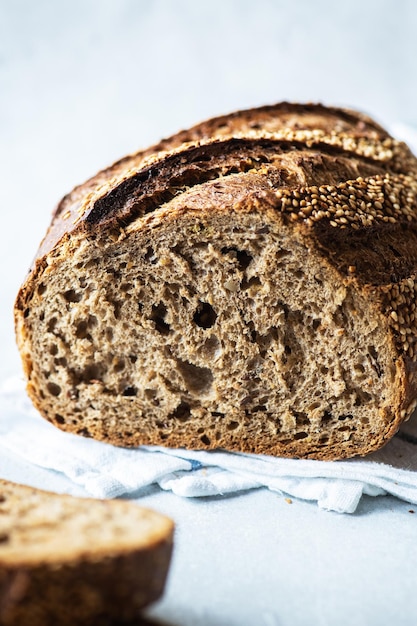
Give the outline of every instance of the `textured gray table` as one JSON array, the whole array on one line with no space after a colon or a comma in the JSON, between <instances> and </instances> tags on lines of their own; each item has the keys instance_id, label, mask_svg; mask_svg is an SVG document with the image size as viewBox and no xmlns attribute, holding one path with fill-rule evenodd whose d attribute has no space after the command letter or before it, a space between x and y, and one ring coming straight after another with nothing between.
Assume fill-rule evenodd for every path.
<instances>
[{"instance_id":1,"label":"textured gray table","mask_svg":"<svg viewBox=\"0 0 417 626\"><path fill-rule=\"evenodd\" d=\"M417 39L417 4L412 0L374 0L339 3L321 0L307 2L214 0L210 2L110 0L12 1L0 0L0 270L1 274L0 315L0 379L20 371L14 342L11 309L15 293L48 223L51 210L60 197L74 185L123 154L210 115L282 99L317 100L360 107L378 116L382 122L417 124ZM152 489L139 500L172 516L177 523L176 548L165 597L148 613L159 623L187 626L235 626L413 625L417 623L417 516L410 513L411 506L391 498L365 499L353 517L322 512L314 505L298 501L288 504L284 497L261 490L231 498L191 501ZM64 477L28 466L9 454L0 458L0 476L60 491L78 491Z\"/></svg>"}]
</instances>

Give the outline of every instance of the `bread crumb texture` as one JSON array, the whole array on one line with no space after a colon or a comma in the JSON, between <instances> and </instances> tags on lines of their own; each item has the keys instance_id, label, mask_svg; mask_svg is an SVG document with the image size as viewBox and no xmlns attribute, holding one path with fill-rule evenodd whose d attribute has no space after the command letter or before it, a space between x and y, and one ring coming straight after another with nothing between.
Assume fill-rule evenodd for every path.
<instances>
[{"instance_id":1,"label":"bread crumb texture","mask_svg":"<svg viewBox=\"0 0 417 626\"><path fill-rule=\"evenodd\" d=\"M163 591L171 555L173 528L172 522L160 514L123 501L99 501L54 494L0 480L0 624L7 626L100 625L117 618L122 623L138 616L143 607L159 597Z\"/></svg>"},{"instance_id":2,"label":"bread crumb texture","mask_svg":"<svg viewBox=\"0 0 417 626\"><path fill-rule=\"evenodd\" d=\"M369 117L349 110L283 103L212 119L114 164L66 196L58 207L35 264L16 300L16 330L31 399L44 416L60 428L120 445L158 444L201 449L219 448L292 457L335 459L366 454L387 442L416 407L416 369L417 161L404 143L396 141Z\"/></svg>"}]
</instances>

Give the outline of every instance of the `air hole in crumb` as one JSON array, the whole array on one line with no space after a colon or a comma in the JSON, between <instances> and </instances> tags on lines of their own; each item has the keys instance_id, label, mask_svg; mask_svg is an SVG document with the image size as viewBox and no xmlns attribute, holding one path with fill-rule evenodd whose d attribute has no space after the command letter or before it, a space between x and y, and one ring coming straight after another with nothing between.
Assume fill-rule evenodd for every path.
<instances>
[{"instance_id":1,"label":"air hole in crumb","mask_svg":"<svg viewBox=\"0 0 417 626\"><path fill-rule=\"evenodd\" d=\"M270 232L270 228L267 226L263 226L255 230L257 235L267 234Z\"/></svg>"},{"instance_id":2,"label":"air hole in crumb","mask_svg":"<svg viewBox=\"0 0 417 626\"><path fill-rule=\"evenodd\" d=\"M8 543L10 538L9 534L5 533L0 533L0 544Z\"/></svg>"},{"instance_id":3,"label":"air hole in crumb","mask_svg":"<svg viewBox=\"0 0 417 626\"><path fill-rule=\"evenodd\" d=\"M189 404L185 402L181 402L173 412L172 417L180 421L186 421L190 418L191 414L191 410Z\"/></svg>"},{"instance_id":4,"label":"air hole in crumb","mask_svg":"<svg viewBox=\"0 0 417 626\"><path fill-rule=\"evenodd\" d=\"M296 423L300 426L304 425L305 426L310 424L310 421L306 413L294 411L294 416L296 420Z\"/></svg>"},{"instance_id":5,"label":"air hole in crumb","mask_svg":"<svg viewBox=\"0 0 417 626\"><path fill-rule=\"evenodd\" d=\"M125 362L123 358L118 358L116 357L113 362L113 368L116 373L118 373L124 370L125 368Z\"/></svg>"},{"instance_id":6,"label":"air hole in crumb","mask_svg":"<svg viewBox=\"0 0 417 626\"><path fill-rule=\"evenodd\" d=\"M238 263L239 270L244 271L249 265L253 260L253 257L245 251L236 250L236 256Z\"/></svg>"},{"instance_id":7,"label":"air hole in crumb","mask_svg":"<svg viewBox=\"0 0 417 626\"><path fill-rule=\"evenodd\" d=\"M59 396L61 392L61 388L59 385L52 382L48 382L47 385L47 389L50 394L54 396Z\"/></svg>"},{"instance_id":8,"label":"air hole in crumb","mask_svg":"<svg viewBox=\"0 0 417 626\"><path fill-rule=\"evenodd\" d=\"M200 438L201 442L206 445L210 445L211 442L208 436L204 434Z\"/></svg>"},{"instance_id":9,"label":"air hole in crumb","mask_svg":"<svg viewBox=\"0 0 417 626\"><path fill-rule=\"evenodd\" d=\"M237 261L239 271L244 271L249 265L252 262L253 258L250 254L249 255L246 251L231 247L225 247L221 249L221 253L225 255L228 254Z\"/></svg>"},{"instance_id":10,"label":"air hole in crumb","mask_svg":"<svg viewBox=\"0 0 417 626\"><path fill-rule=\"evenodd\" d=\"M133 386L127 386L122 393L122 395L128 397L132 397L137 395L137 389Z\"/></svg>"},{"instance_id":11,"label":"air hole in crumb","mask_svg":"<svg viewBox=\"0 0 417 626\"><path fill-rule=\"evenodd\" d=\"M57 322L57 318L55 316L48 321L47 328L47 332L48 332L52 333L55 328Z\"/></svg>"},{"instance_id":12,"label":"air hole in crumb","mask_svg":"<svg viewBox=\"0 0 417 626\"><path fill-rule=\"evenodd\" d=\"M167 313L167 308L162 302L157 305L152 305L152 313L150 319L155 323L155 328L160 334L165 335L169 334L170 330L170 325L165 322L165 317Z\"/></svg>"},{"instance_id":13,"label":"air hole in crumb","mask_svg":"<svg viewBox=\"0 0 417 626\"><path fill-rule=\"evenodd\" d=\"M325 411L323 414L321 419L322 423L326 423L331 422L333 418L330 412L329 411Z\"/></svg>"},{"instance_id":14,"label":"air hole in crumb","mask_svg":"<svg viewBox=\"0 0 417 626\"><path fill-rule=\"evenodd\" d=\"M300 281L304 276L304 272L301 270L296 270L294 273L295 278L299 279Z\"/></svg>"},{"instance_id":15,"label":"air hole in crumb","mask_svg":"<svg viewBox=\"0 0 417 626\"><path fill-rule=\"evenodd\" d=\"M86 382L97 382L101 375L101 369L99 365L95 364L91 364L86 367L83 373L83 380Z\"/></svg>"},{"instance_id":16,"label":"air hole in crumb","mask_svg":"<svg viewBox=\"0 0 417 626\"><path fill-rule=\"evenodd\" d=\"M283 248L282 248L276 252L275 256L276 260L279 260L289 255L291 255L290 251L287 250Z\"/></svg>"},{"instance_id":17,"label":"air hole in crumb","mask_svg":"<svg viewBox=\"0 0 417 626\"><path fill-rule=\"evenodd\" d=\"M113 337L113 329L109 327L108 326L105 330L105 336L106 338L109 342L112 341Z\"/></svg>"},{"instance_id":18,"label":"air hole in crumb","mask_svg":"<svg viewBox=\"0 0 417 626\"><path fill-rule=\"evenodd\" d=\"M183 378L186 386L190 392L197 394L207 394L211 389L213 381L213 374L209 368L200 367L188 362L177 359L177 367Z\"/></svg>"},{"instance_id":19,"label":"air hole in crumb","mask_svg":"<svg viewBox=\"0 0 417 626\"><path fill-rule=\"evenodd\" d=\"M58 352L58 348L56 344L51 344L49 348L49 354L53 356L56 356Z\"/></svg>"},{"instance_id":20,"label":"air hole in crumb","mask_svg":"<svg viewBox=\"0 0 417 626\"><path fill-rule=\"evenodd\" d=\"M131 283L123 283L122 285L121 283L120 290L125 293L131 291L133 287Z\"/></svg>"},{"instance_id":21,"label":"air hole in crumb","mask_svg":"<svg viewBox=\"0 0 417 626\"><path fill-rule=\"evenodd\" d=\"M226 427L227 429L227 430L231 431L236 430L239 426L239 422L235 421L232 421L228 423Z\"/></svg>"},{"instance_id":22,"label":"air hole in crumb","mask_svg":"<svg viewBox=\"0 0 417 626\"><path fill-rule=\"evenodd\" d=\"M314 319L312 323L313 330L317 330L318 328L321 324L321 319Z\"/></svg>"},{"instance_id":23,"label":"air hole in crumb","mask_svg":"<svg viewBox=\"0 0 417 626\"><path fill-rule=\"evenodd\" d=\"M210 304L203 302L199 302L198 308L193 317L193 321L200 327L204 329L211 328L215 324L217 317L216 313Z\"/></svg>"},{"instance_id":24,"label":"air hole in crumb","mask_svg":"<svg viewBox=\"0 0 417 626\"><path fill-rule=\"evenodd\" d=\"M321 366L320 369L320 373L324 375L326 375L329 371L328 367L324 366Z\"/></svg>"},{"instance_id":25,"label":"air hole in crumb","mask_svg":"<svg viewBox=\"0 0 417 626\"><path fill-rule=\"evenodd\" d=\"M135 355L129 355L129 360L130 360L132 364L136 363L137 359L137 356Z\"/></svg>"},{"instance_id":26,"label":"air hole in crumb","mask_svg":"<svg viewBox=\"0 0 417 626\"><path fill-rule=\"evenodd\" d=\"M87 270L94 268L97 264L98 263L98 259L93 258L84 264L84 269Z\"/></svg>"},{"instance_id":27,"label":"air hole in crumb","mask_svg":"<svg viewBox=\"0 0 417 626\"><path fill-rule=\"evenodd\" d=\"M39 295L43 295L44 294L46 290L46 286L42 283L38 286L37 290Z\"/></svg>"},{"instance_id":28,"label":"air hole in crumb","mask_svg":"<svg viewBox=\"0 0 417 626\"><path fill-rule=\"evenodd\" d=\"M376 350L374 346L370 345L369 347L368 345L368 350L371 363L371 365L377 374L378 377L380 378L382 374L382 369L378 359L378 355Z\"/></svg>"},{"instance_id":29,"label":"air hole in crumb","mask_svg":"<svg viewBox=\"0 0 417 626\"><path fill-rule=\"evenodd\" d=\"M304 432L299 432L294 435L294 440L300 440L308 437L308 434Z\"/></svg>"},{"instance_id":30,"label":"air hole in crumb","mask_svg":"<svg viewBox=\"0 0 417 626\"><path fill-rule=\"evenodd\" d=\"M202 351L205 357L209 359L214 359L220 355L222 350L222 346L220 340L214 335L210 335L205 342L202 347Z\"/></svg>"},{"instance_id":31,"label":"air hole in crumb","mask_svg":"<svg viewBox=\"0 0 417 626\"><path fill-rule=\"evenodd\" d=\"M30 308L26 308L24 312L24 318L27 318L29 316L30 312Z\"/></svg>"},{"instance_id":32,"label":"air hole in crumb","mask_svg":"<svg viewBox=\"0 0 417 626\"><path fill-rule=\"evenodd\" d=\"M91 438L91 435L89 431L86 427L83 428L78 430L77 433L85 437Z\"/></svg>"},{"instance_id":33,"label":"air hole in crumb","mask_svg":"<svg viewBox=\"0 0 417 626\"><path fill-rule=\"evenodd\" d=\"M151 247L149 247L146 252L144 256L144 259L152 264L154 264L156 263L156 259L154 249Z\"/></svg>"},{"instance_id":34,"label":"air hole in crumb","mask_svg":"<svg viewBox=\"0 0 417 626\"><path fill-rule=\"evenodd\" d=\"M254 287L258 287L261 286L261 282L259 278L260 277L254 276L248 280L245 278L242 280L241 287L242 290L247 290Z\"/></svg>"},{"instance_id":35,"label":"air hole in crumb","mask_svg":"<svg viewBox=\"0 0 417 626\"><path fill-rule=\"evenodd\" d=\"M121 304L120 302L115 300L110 303L113 305L114 312L113 313L116 320L119 320L122 306L122 302Z\"/></svg>"},{"instance_id":36,"label":"air hole in crumb","mask_svg":"<svg viewBox=\"0 0 417 626\"><path fill-rule=\"evenodd\" d=\"M369 403L372 399L372 395L365 391L358 391L357 393L357 397L355 401L355 406L360 406L363 404Z\"/></svg>"},{"instance_id":37,"label":"air hole in crumb","mask_svg":"<svg viewBox=\"0 0 417 626\"><path fill-rule=\"evenodd\" d=\"M145 398L154 404L154 405L159 406L159 401L157 398L157 391L154 389L149 389L149 388L144 390L144 394Z\"/></svg>"},{"instance_id":38,"label":"air hole in crumb","mask_svg":"<svg viewBox=\"0 0 417 626\"><path fill-rule=\"evenodd\" d=\"M82 297L82 295L76 292L74 291L76 290L70 289L72 290L65 291L63 295L66 301L72 303L77 303L81 301Z\"/></svg>"},{"instance_id":39,"label":"air hole in crumb","mask_svg":"<svg viewBox=\"0 0 417 626\"><path fill-rule=\"evenodd\" d=\"M65 420L63 416L59 414L55 414L55 422L62 425L65 424Z\"/></svg>"},{"instance_id":40,"label":"air hole in crumb","mask_svg":"<svg viewBox=\"0 0 417 626\"><path fill-rule=\"evenodd\" d=\"M344 415L340 415L338 418L339 421L344 421L348 419L352 419L354 415L348 414Z\"/></svg>"},{"instance_id":41,"label":"air hole in crumb","mask_svg":"<svg viewBox=\"0 0 417 626\"><path fill-rule=\"evenodd\" d=\"M87 330L88 326L87 325L87 321L83 320L78 323L76 327L76 331L75 334L77 338L82 339L86 338L87 334Z\"/></svg>"},{"instance_id":42,"label":"air hole in crumb","mask_svg":"<svg viewBox=\"0 0 417 626\"><path fill-rule=\"evenodd\" d=\"M67 392L67 397L71 400L77 400L79 397L79 390L75 387L71 387ZM74 409L74 411L76 410L78 409Z\"/></svg>"}]
</instances>

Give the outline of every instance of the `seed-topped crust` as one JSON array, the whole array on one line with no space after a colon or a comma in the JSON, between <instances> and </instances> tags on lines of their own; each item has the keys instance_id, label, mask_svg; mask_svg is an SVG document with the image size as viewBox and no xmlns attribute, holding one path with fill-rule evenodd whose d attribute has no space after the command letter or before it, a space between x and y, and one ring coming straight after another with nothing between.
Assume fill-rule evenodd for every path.
<instances>
[{"instance_id":1,"label":"seed-topped crust","mask_svg":"<svg viewBox=\"0 0 417 626\"><path fill-rule=\"evenodd\" d=\"M38 252L38 256L45 254L53 247L65 232L69 232L94 213L95 204L105 204L109 195L123 195L125 185L127 194L130 194L130 185L125 183L139 176L140 182L156 175L151 166L160 165L171 156L182 153L186 159L192 148L219 143L226 144L237 139L287 141L294 147L298 144L310 148L324 149L329 145L356 156L361 156L385 163L388 171L408 173L412 168L417 171L414 158L405 144L392 138L380 127L368 117L356 112L314 105L281 103L274 106L238 112L230 116L224 116L210 120L161 142L152 147L120 160L68 194L57 207L51 226Z\"/></svg>"},{"instance_id":2,"label":"seed-topped crust","mask_svg":"<svg viewBox=\"0 0 417 626\"><path fill-rule=\"evenodd\" d=\"M59 205L32 272L18 296L16 307L17 336L28 376L31 398L46 417L61 427L124 445L150 443L211 448L215 447L317 458L338 458L370 452L387 441L413 409L416 395L417 327L414 308L417 259L417 161L405 144L396 140L369 118L355 112L313 105L281 104L212 119L122 160L71 192ZM41 352L52 338L60 344L40 359ZM109 275L121 282L122 295L109 282ZM119 335L118 326L130 334L130 345ZM80 362L69 365L69 350ZM79 413L90 415L81 428ZM65 275L74 287L63 288ZM113 340L99 344L105 334Z\"/></svg>"}]
</instances>

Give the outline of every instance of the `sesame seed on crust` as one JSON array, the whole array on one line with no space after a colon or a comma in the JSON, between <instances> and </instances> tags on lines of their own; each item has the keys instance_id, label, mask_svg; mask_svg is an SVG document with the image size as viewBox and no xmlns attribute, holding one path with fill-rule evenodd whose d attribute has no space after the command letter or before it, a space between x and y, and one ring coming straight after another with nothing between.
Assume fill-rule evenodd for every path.
<instances>
[{"instance_id":1,"label":"sesame seed on crust","mask_svg":"<svg viewBox=\"0 0 417 626\"><path fill-rule=\"evenodd\" d=\"M283 214L290 214L291 221L301 220L306 221L310 225L326 218L332 227L347 228L354 229L371 226L375 223L395 223L416 221L417 217L417 177L403 174L385 174L363 179L362 177L332 186L328 185L324 193L317 194L317 187L305 187L298 189L296 198L293 190L287 188L279 189L275 192L277 207ZM321 186L318 191L322 191Z\"/></svg>"}]
</instances>

